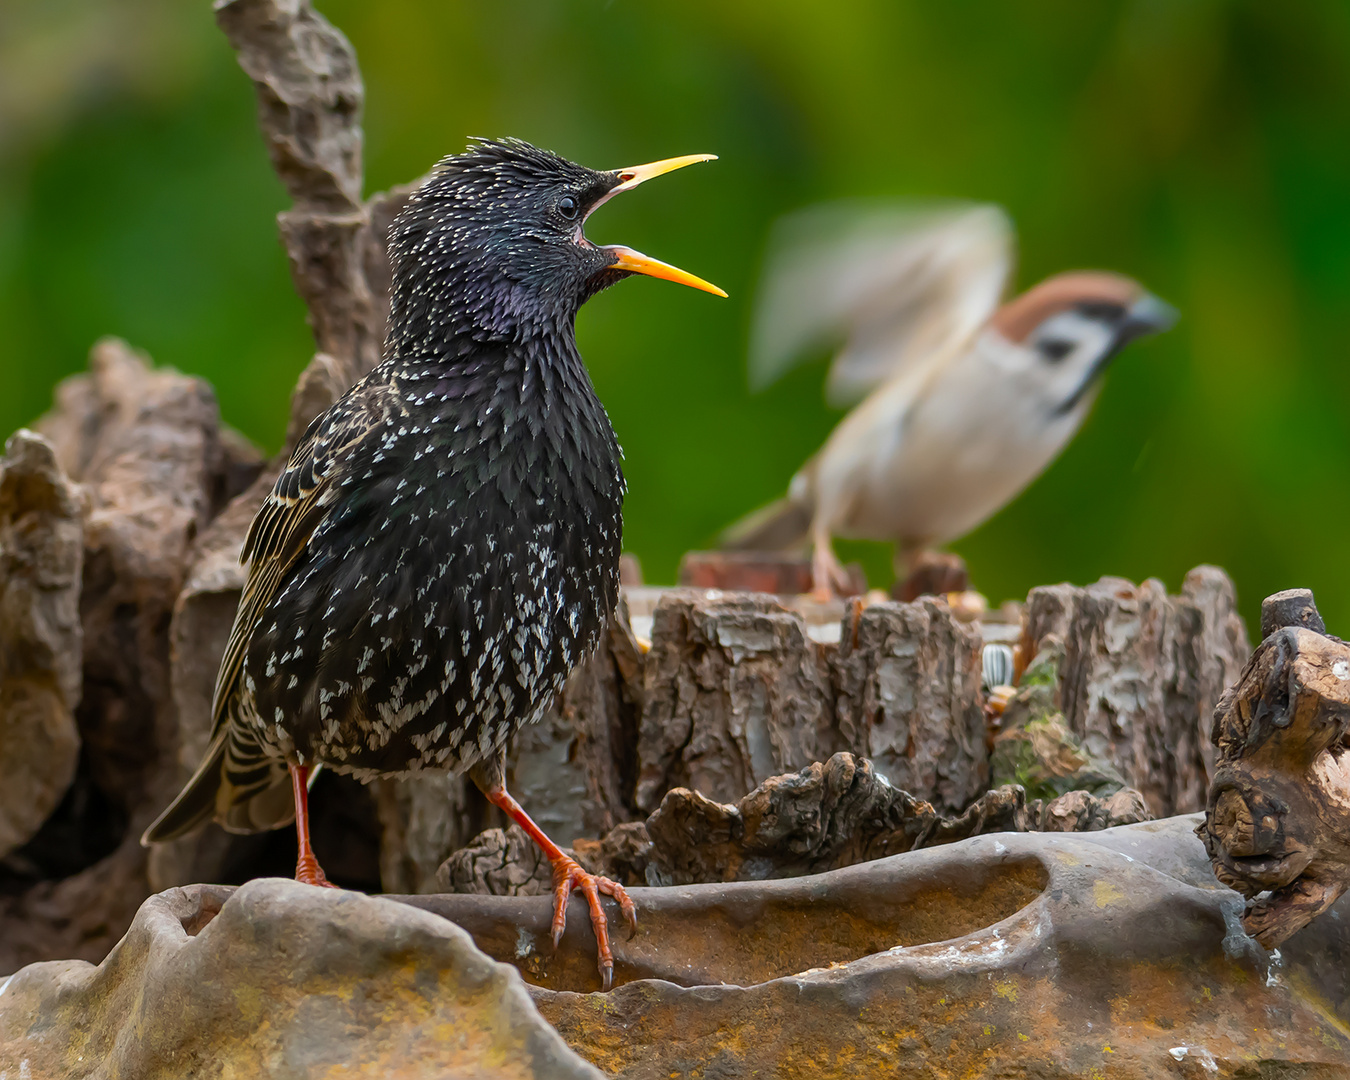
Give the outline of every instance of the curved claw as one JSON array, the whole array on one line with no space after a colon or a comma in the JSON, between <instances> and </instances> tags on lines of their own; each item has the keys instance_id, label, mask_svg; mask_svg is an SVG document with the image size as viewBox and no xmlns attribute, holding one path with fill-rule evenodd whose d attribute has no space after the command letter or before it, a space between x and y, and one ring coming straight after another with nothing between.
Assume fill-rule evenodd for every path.
<instances>
[{"instance_id":1,"label":"curved claw","mask_svg":"<svg viewBox=\"0 0 1350 1080\"><path fill-rule=\"evenodd\" d=\"M560 943L566 927L566 907L572 891L579 888L586 898L597 943L598 966L604 991L611 989L614 965L609 935L608 920L600 901L600 894L608 895L616 901L629 928L629 940L637 932L636 907L621 884L607 878L591 874L583 869L572 859L565 856L553 862L554 892L554 912L552 922L552 939L555 950Z\"/></svg>"}]
</instances>

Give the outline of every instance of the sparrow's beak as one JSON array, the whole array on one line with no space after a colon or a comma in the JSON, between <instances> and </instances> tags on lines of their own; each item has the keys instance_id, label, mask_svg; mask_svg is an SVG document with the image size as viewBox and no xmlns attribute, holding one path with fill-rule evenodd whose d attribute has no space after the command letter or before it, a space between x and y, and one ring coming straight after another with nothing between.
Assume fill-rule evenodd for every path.
<instances>
[{"instance_id":1,"label":"sparrow's beak","mask_svg":"<svg viewBox=\"0 0 1350 1080\"><path fill-rule=\"evenodd\" d=\"M622 245L607 245L603 249L617 256L613 268L654 277L686 285L723 297L728 296L722 289L694 275ZM716 155L700 154L673 158L642 165L614 170L619 182L590 208L592 212L614 195L631 190L650 179L693 164L716 159Z\"/></svg>"},{"instance_id":2,"label":"sparrow's beak","mask_svg":"<svg viewBox=\"0 0 1350 1080\"><path fill-rule=\"evenodd\" d=\"M1171 328L1178 320L1179 314L1176 308L1155 296L1145 293L1132 304L1119 328L1118 333L1121 344L1146 336L1163 332Z\"/></svg>"}]
</instances>

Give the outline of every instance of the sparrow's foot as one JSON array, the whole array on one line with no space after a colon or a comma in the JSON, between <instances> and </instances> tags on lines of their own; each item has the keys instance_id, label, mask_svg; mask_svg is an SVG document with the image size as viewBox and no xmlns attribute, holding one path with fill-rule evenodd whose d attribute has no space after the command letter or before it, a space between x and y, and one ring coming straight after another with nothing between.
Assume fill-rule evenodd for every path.
<instances>
[{"instance_id":1,"label":"sparrow's foot","mask_svg":"<svg viewBox=\"0 0 1350 1080\"><path fill-rule=\"evenodd\" d=\"M812 599L820 603L827 603L834 599L850 595L854 592L853 583L850 576L838 559L829 543L817 542L814 547L812 555Z\"/></svg>"},{"instance_id":2,"label":"sparrow's foot","mask_svg":"<svg viewBox=\"0 0 1350 1080\"><path fill-rule=\"evenodd\" d=\"M296 867L295 880L303 884L331 888L339 888L327 880L315 857L310 853L299 858Z\"/></svg>"},{"instance_id":3,"label":"sparrow's foot","mask_svg":"<svg viewBox=\"0 0 1350 1080\"><path fill-rule=\"evenodd\" d=\"M608 919L600 900L600 894L608 895L616 901L629 928L630 939L636 931L637 923L635 906L621 885L607 878L588 873L571 857L563 856L553 861L554 899L554 911L552 923L552 937L554 948L558 947L566 927L566 910L571 892L579 888L586 898L597 943L598 955L598 968L602 981L602 988L607 991L611 988L614 963L610 945Z\"/></svg>"}]
</instances>

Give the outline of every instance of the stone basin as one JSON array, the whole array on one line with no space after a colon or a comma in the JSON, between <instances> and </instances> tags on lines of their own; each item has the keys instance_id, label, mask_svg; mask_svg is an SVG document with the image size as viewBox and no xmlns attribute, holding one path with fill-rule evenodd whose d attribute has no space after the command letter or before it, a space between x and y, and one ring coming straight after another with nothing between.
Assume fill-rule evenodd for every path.
<instances>
[{"instance_id":1,"label":"stone basin","mask_svg":"<svg viewBox=\"0 0 1350 1080\"><path fill-rule=\"evenodd\" d=\"M572 899L566 938L555 956L548 945L548 903L540 899L443 895L400 898L463 925L486 952L519 968L540 1011L580 1055L613 1075L636 1078L679 1076L853 1077L862 1075L1087 1077L1350 1076L1350 905L1344 901L1277 954L1268 954L1240 931L1241 898L1213 878L1191 815L1090 833L988 835L805 878L631 891L641 918L635 939L615 941L615 991L598 995L590 926L580 899Z\"/></svg>"},{"instance_id":2,"label":"stone basin","mask_svg":"<svg viewBox=\"0 0 1350 1080\"><path fill-rule=\"evenodd\" d=\"M1052 880L1046 864L1030 852L1008 853L991 858L988 844L933 849L813 876L779 880L629 889L639 911L639 931L630 942L621 923L616 926L614 985L657 978L686 987L714 984L753 985L811 970L849 964L876 953L973 938L996 929L1004 942L1016 936L1030 906ZM529 984L552 991L598 992L594 939L585 907L578 895L569 904L567 933L556 954L550 942L550 908L537 897L491 897L447 894L396 897L402 902L439 914L467 929L482 950L516 966Z\"/></svg>"},{"instance_id":3,"label":"stone basin","mask_svg":"<svg viewBox=\"0 0 1350 1080\"><path fill-rule=\"evenodd\" d=\"M556 956L548 946L549 899L458 895L377 898L265 878L242 887L190 886L150 898L123 941L100 966L70 961L31 965L0 984L0 1077L223 1076L315 1077L584 1076L736 1078L927 1077L1127 1078L1350 1077L1350 904L1343 900L1272 955L1241 932L1242 899L1213 879L1192 815L1084 834L992 834L804 878L632 890L642 920L636 937L616 941L616 989L598 994L592 933L580 899L572 899L567 936Z\"/></svg>"}]
</instances>

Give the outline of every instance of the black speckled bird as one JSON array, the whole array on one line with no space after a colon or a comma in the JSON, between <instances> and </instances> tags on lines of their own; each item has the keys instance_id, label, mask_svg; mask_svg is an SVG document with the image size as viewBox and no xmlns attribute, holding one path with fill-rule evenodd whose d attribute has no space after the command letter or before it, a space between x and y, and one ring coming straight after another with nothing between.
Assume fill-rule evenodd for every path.
<instances>
[{"instance_id":1,"label":"black speckled bird","mask_svg":"<svg viewBox=\"0 0 1350 1080\"><path fill-rule=\"evenodd\" d=\"M299 881L327 885L307 837L307 783L319 764L366 780L432 769L463 771L543 848L555 871L554 946L563 932L567 897L579 887L589 903L604 986L609 987L613 964L600 892L615 898L631 927L636 911L620 885L584 872L536 826L505 789L502 764L507 738L546 711L575 665L592 651L617 600L624 482L617 439L576 347L573 322L581 304L606 287L636 272L726 295L705 281L621 246L595 246L582 233L587 216L615 194L712 155L689 156L616 171L593 171L518 140L480 141L439 164L390 229L391 309L384 361L311 425L254 521L242 550L250 569L215 689L213 734L205 759L178 798L146 832L143 843L172 839L214 818L231 831L253 832L297 823Z\"/></svg>"}]
</instances>

